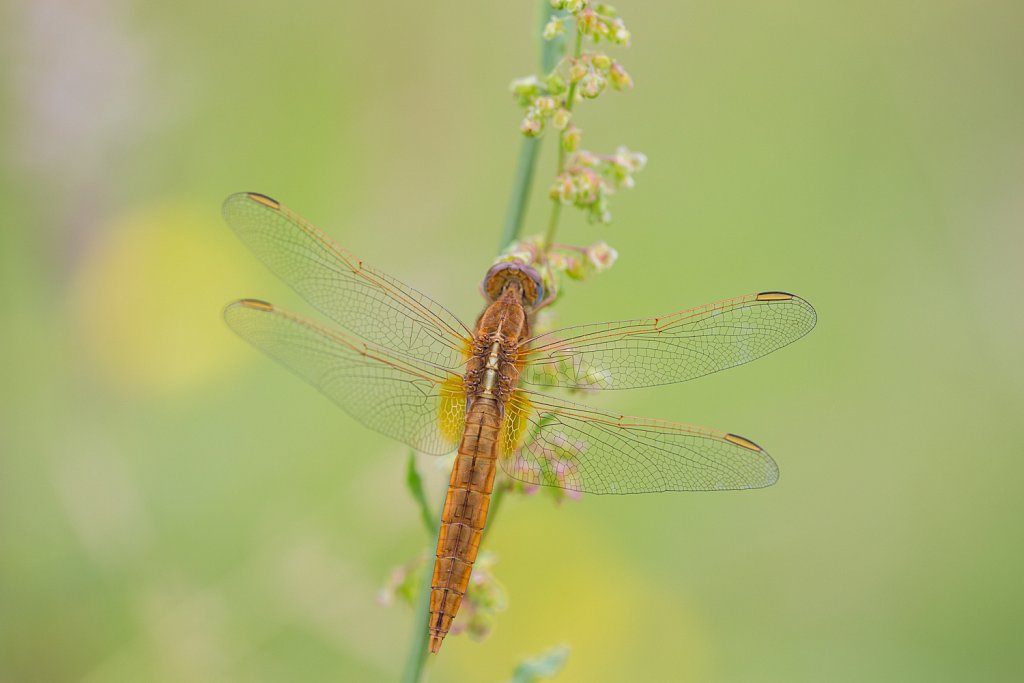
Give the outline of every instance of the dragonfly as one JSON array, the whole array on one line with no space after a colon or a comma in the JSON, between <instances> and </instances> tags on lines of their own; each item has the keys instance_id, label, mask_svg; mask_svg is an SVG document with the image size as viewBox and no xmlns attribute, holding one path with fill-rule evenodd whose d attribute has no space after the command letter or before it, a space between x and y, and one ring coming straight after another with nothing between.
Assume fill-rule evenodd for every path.
<instances>
[{"instance_id":1,"label":"dragonfly","mask_svg":"<svg viewBox=\"0 0 1024 683\"><path fill-rule=\"evenodd\" d=\"M757 443L743 436L674 422L626 416L552 396L551 388L617 390L683 382L751 361L786 346L809 332L817 322L813 306L793 293L763 291L657 317L582 325L533 334L533 314L551 299L536 268L520 261L499 262L488 270L481 286L488 305L471 328L435 300L356 258L280 202L259 193L240 193L229 196L222 207L227 224L267 267L334 323L323 324L255 298L229 303L223 315L232 331L313 385L363 425L429 455L456 453L443 510L431 586L428 628L430 652L437 653L463 601L480 544L498 466L513 480L588 494L633 494L650 492L749 489L773 485L780 474L776 463Z\"/></svg>"}]
</instances>

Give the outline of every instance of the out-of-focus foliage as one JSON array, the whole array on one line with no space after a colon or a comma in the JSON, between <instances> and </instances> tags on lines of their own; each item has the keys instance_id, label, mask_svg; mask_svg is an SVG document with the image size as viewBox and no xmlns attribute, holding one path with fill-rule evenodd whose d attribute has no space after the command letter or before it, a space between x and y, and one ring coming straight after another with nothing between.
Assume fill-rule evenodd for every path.
<instances>
[{"instance_id":1,"label":"out-of-focus foliage","mask_svg":"<svg viewBox=\"0 0 1024 683\"><path fill-rule=\"evenodd\" d=\"M233 3L36 0L5 8L0 261L0 680L168 681L397 680L409 637L409 612L376 603L390 568L424 546L421 515L404 489L406 449L360 427L320 395L234 338L219 319L232 298L252 295L310 312L266 272L219 221L219 204L232 190L263 190L300 211L360 257L433 296L471 323L481 306L478 283L493 260L520 139L506 84L537 60L535 3ZM615 245L617 267L581 286L567 280L554 325L654 315L760 290L785 289L806 297L819 310L819 327L802 342L754 364L684 385L595 397L595 404L633 414L691 422L747 435L772 452L782 469L779 485L757 492L585 498L557 508L544 496L507 501L489 537L510 602L483 644L452 636L432 665L436 681L504 680L526 656L565 641L573 651L557 681L1012 680L1023 667L1014 639L1024 602L1019 527L1024 366L1019 362L1024 206L1024 55L1019 36L1024 10L1019 2L677 3L632 0L621 3L634 39L627 62L636 89L586 110L587 147L610 150L624 140L649 156L639 191L617 195L612 226L590 225L578 211L563 214L559 242ZM551 199L537 186L524 234L542 233ZM425 491L437 510L448 473L423 460ZM537 178L553 178L554 149L542 152Z\"/></svg>"},{"instance_id":2,"label":"out-of-focus foliage","mask_svg":"<svg viewBox=\"0 0 1024 683\"><path fill-rule=\"evenodd\" d=\"M556 676L562 670L569 655L569 648L565 646L556 646L535 659L526 660L516 667L511 683L532 683Z\"/></svg>"}]
</instances>

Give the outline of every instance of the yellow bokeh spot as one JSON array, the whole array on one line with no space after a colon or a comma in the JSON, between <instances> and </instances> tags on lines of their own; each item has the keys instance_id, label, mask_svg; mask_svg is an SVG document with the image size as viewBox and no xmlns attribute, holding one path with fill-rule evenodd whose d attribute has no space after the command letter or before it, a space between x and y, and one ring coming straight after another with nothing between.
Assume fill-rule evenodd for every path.
<instances>
[{"instance_id":1,"label":"yellow bokeh spot","mask_svg":"<svg viewBox=\"0 0 1024 683\"><path fill-rule=\"evenodd\" d=\"M184 390L205 381L246 356L243 346L223 324L221 312L226 303L247 293L259 283L259 265L249 257L222 220L216 206L202 210L174 203L145 207L114 219L84 258L74 276L68 302L80 352L102 379L123 390L158 393Z\"/></svg>"},{"instance_id":2,"label":"yellow bokeh spot","mask_svg":"<svg viewBox=\"0 0 1024 683\"><path fill-rule=\"evenodd\" d=\"M460 670L469 680L474 672L486 670L510 671L525 655L536 655L557 644L567 644L572 649L565 668L556 679L561 683L584 683L597 680L686 681L705 680L709 662L709 635L685 595L696 588L676 585L671 579L656 580L657 574L646 571L643 560L630 555L627 549L615 546L594 522L587 524L579 511L558 510L533 497L514 507L514 524L499 525L489 541L500 557L494 572L508 589L509 608L498 616L494 634L480 644L458 636L445 643L450 659L446 665Z\"/></svg>"}]
</instances>

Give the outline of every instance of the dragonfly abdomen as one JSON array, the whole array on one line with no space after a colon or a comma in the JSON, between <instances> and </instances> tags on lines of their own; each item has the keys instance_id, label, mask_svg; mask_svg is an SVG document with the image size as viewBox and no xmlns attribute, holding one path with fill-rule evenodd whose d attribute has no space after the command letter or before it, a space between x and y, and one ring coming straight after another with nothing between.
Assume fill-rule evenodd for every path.
<instances>
[{"instance_id":1,"label":"dragonfly abdomen","mask_svg":"<svg viewBox=\"0 0 1024 683\"><path fill-rule=\"evenodd\" d=\"M466 425L453 469L443 512L432 582L429 623L430 651L437 653L465 596L486 519L496 469L497 447L501 416L497 400L481 396L473 402L466 419Z\"/></svg>"}]
</instances>

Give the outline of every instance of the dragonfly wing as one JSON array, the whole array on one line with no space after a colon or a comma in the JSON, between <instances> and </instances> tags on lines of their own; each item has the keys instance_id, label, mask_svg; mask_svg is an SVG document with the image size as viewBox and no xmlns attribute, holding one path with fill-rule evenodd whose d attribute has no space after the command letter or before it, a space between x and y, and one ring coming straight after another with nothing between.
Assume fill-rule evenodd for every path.
<instances>
[{"instance_id":1,"label":"dragonfly wing","mask_svg":"<svg viewBox=\"0 0 1024 683\"><path fill-rule=\"evenodd\" d=\"M262 301L242 300L227 306L224 315L226 322L238 335L312 384L365 426L409 445L420 452L442 454L453 450L461 437L465 416L465 394L458 371L450 370L364 342Z\"/></svg>"},{"instance_id":2,"label":"dragonfly wing","mask_svg":"<svg viewBox=\"0 0 1024 683\"><path fill-rule=\"evenodd\" d=\"M323 233L286 207L271 198L254 193L239 193L229 196L222 207L225 220L246 245L279 277L297 291L300 295L350 333L383 348L417 357L442 366L452 367L464 360L470 331L449 311L425 295L364 263L337 245Z\"/></svg>"},{"instance_id":3,"label":"dragonfly wing","mask_svg":"<svg viewBox=\"0 0 1024 683\"><path fill-rule=\"evenodd\" d=\"M590 389L625 389L686 381L754 360L791 343L809 332L815 326L816 314L810 304L797 296L782 292L765 292L715 303L663 317L595 324L567 328L530 339L520 357L527 363L520 380L535 385Z\"/></svg>"},{"instance_id":4,"label":"dragonfly wing","mask_svg":"<svg viewBox=\"0 0 1024 683\"><path fill-rule=\"evenodd\" d=\"M621 415L572 403L534 392L517 390L507 403L501 466L510 477L535 485L544 485L593 494L625 494L666 491L693 491L759 488L772 485L778 479L778 468L768 453L747 438L689 425Z\"/></svg>"}]
</instances>

